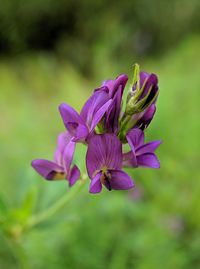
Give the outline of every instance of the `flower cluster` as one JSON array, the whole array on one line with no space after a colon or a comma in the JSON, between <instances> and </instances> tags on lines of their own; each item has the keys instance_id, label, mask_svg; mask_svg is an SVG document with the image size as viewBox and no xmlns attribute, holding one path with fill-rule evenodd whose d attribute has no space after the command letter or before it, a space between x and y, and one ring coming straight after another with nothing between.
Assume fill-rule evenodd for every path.
<instances>
[{"instance_id":1,"label":"flower cluster","mask_svg":"<svg viewBox=\"0 0 200 269\"><path fill-rule=\"evenodd\" d=\"M73 162L73 157L77 143L82 143L87 146L86 163L88 175L90 179L90 193L96 193L101 192L103 185L109 190L123 190L133 188L134 184L130 176L121 169L124 167L130 167L135 168L140 167L159 168L160 164L154 152L161 142L160 140L144 143L144 131L150 123L155 113L156 109L155 103L158 95L158 80L156 75L140 71L136 63L134 70L134 76L132 84L127 96L125 110L122 109L122 97L128 78L125 74L119 75L116 79L104 81L101 87L94 90L93 93L83 106L80 114L67 104L63 103L58 107L64 124L66 128L65 132L59 134L53 161L38 159L32 161L32 167L42 176L48 180L59 180L64 179L68 181L70 186L74 185L76 181L80 178L80 170ZM129 144L129 151L124 150L124 144Z\"/></svg>"}]
</instances>

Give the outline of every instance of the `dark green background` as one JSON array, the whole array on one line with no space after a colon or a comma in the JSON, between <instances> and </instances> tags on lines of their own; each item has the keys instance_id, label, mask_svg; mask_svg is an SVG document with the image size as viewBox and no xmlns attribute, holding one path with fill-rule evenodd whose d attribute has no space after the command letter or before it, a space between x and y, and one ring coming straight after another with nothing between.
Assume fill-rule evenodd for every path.
<instances>
[{"instance_id":1,"label":"dark green background","mask_svg":"<svg viewBox=\"0 0 200 269\"><path fill-rule=\"evenodd\" d=\"M0 16L0 142L1 149L0 158L1 177L0 200L0 268L44 269L67 269L123 269L127 268L146 269L184 269L200 267L200 172L199 168L200 150L199 100L200 76L200 40L199 31L200 21L198 0L150 1L145 0L131 1L71 1L34 0L28 1L1 1ZM30 166L31 160L37 157L51 159L54 151L57 134L64 129L57 107L62 102L66 102L79 110L94 88L100 86L103 80L116 77L120 73L127 73L130 79L128 87L132 78L132 66L137 61L143 70L156 73L159 78L160 93L157 104L157 113L146 133L146 140L162 139L163 143L157 151L161 164L161 170L136 169L127 171L134 179L137 188L133 191L103 192L99 195L90 195L88 191L89 181L80 193L60 211L46 221L30 229L23 229L28 219L34 214L44 211L62 196L70 192L66 182L47 182L34 172ZM75 160L84 171L84 147L79 146Z\"/></svg>"}]
</instances>

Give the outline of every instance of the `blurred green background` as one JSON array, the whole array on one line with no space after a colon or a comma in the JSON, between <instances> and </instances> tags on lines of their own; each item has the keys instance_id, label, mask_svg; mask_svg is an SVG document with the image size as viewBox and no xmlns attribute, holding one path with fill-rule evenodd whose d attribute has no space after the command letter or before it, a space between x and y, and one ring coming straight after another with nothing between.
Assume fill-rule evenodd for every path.
<instances>
[{"instance_id":1,"label":"blurred green background","mask_svg":"<svg viewBox=\"0 0 200 269\"><path fill-rule=\"evenodd\" d=\"M0 143L1 147L0 162L1 170L0 185L0 269L37 269L67 269L123 269L127 268L146 269L159 269L200 268L200 172L199 165L200 155L199 94L200 82L200 29L200 0L152 0L97 1L49 0L10 0L6 1L0 0ZM133 191L103 192L99 195L90 195L88 191L89 181L80 193L58 212L48 219L30 228L26 225L32 216L52 206L62 195L69 195L73 190L68 188L66 182L47 182L34 172L30 165L31 160L39 157L51 159L54 151L57 134L65 129L56 107L62 102L66 102L79 110L93 89L101 85L102 80L115 77L121 73L127 73L131 80L132 66L137 61L143 70L158 74L160 90L156 115L146 133L146 140L162 139L163 143L157 152L161 163L161 170L136 169L127 171L135 179L136 187ZM75 160L84 171L84 149L79 145Z\"/></svg>"}]
</instances>

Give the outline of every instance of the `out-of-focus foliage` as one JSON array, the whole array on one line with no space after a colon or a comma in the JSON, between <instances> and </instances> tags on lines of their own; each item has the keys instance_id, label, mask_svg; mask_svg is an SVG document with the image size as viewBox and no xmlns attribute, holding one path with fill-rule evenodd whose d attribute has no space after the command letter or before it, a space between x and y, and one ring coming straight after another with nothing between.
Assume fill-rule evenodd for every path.
<instances>
[{"instance_id":1,"label":"out-of-focus foliage","mask_svg":"<svg viewBox=\"0 0 200 269\"><path fill-rule=\"evenodd\" d=\"M1 174L0 183L0 269L41 269L45 268L52 269L102 269L161 269L177 269L200 268L200 172L199 168L200 150L199 139L200 135L199 112L200 63L198 57L200 53L200 14L200 0L126 0L122 1L88 0L55 0L0 0L0 144L1 148L0 159ZM50 207L63 195L70 195L71 191L65 182L46 182L33 171L30 165L31 160L38 157L52 159L57 133L65 130L56 107L62 102L67 102L78 110L95 87L100 86L102 80L116 77L120 72L128 73L131 81L132 72L131 67L137 61L143 70L156 73L159 77L160 93L158 100L156 116L146 134L147 140L162 139L163 143L158 150L158 155L161 162L161 169L156 171L147 169L127 170L135 180L137 188L130 192L109 192L105 190L99 195L92 196L88 191L89 180L82 192L53 217L33 227L30 227L32 217ZM85 169L84 161L85 147L78 146L75 159L82 171Z\"/></svg>"},{"instance_id":2,"label":"out-of-focus foliage","mask_svg":"<svg viewBox=\"0 0 200 269\"><path fill-rule=\"evenodd\" d=\"M31 49L50 49L54 48L61 57L65 57L79 67L85 73L92 72L93 65L101 64L108 58L117 63L124 61L126 64L132 62L132 57L136 56L140 57L145 55L161 53L181 40L189 33L194 32L198 32L200 28L200 15L199 17L200 4L200 0L156 0L152 1L146 0L126 0L122 1L110 0L111 1L101 0L94 1L88 0L61 0L57 1L49 0L33 0L29 1L21 0L0 0L0 49L2 53L8 52L15 53L19 53Z\"/></svg>"},{"instance_id":3,"label":"out-of-focus foliage","mask_svg":"<svg viewBox=\"0 0 200 269\"><path fill-rule=\"evenodd\" d=\"M64 63L55 56L45 54L30 55L0 61L0 120L1 162L0 193L0 268L47 269L79 269L123 269L127 268L146 269L174 268L179 269L200 268L200 203L199 136L200 132L199 111L200 64L197 57L200 52L200 37L196 37L188 39L159 59L148 58L141 63L143 70L155 72L159 75L160 91L157 114L146 134L147 140L162 138L164 143L157 152L161 161L161 169L156 171L146 169L128 170L135 180L137 188L130 192L109 192L105 190L99 195L94 196L88 193L88 184L78 196L52 218L30 229L26 227L27 220L35 213L43 211L63 195L70 192L66 182L48 182L40 178L30 167L30 161L35 157L51 158L57 133L65 129L56 108L63 101L67 102L79 109L93 88L100 85L102 79L113 78L117 75L120 67L109 61L103 65L94 67L101 69L94 72L99 75L89 82L79 75L69 63ZM80 158L83 148L78 148L78 154L74 157L84 170L84 158ZM131 61L135 59L130 55ZM148 14L148 9L143 15Z\"/></svg>"}]
</instances>

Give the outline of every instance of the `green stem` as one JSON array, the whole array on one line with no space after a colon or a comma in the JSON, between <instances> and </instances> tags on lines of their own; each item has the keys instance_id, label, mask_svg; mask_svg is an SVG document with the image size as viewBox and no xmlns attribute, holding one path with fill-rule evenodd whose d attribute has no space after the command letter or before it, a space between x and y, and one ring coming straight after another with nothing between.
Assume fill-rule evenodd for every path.
<instances>
[{"instance_id":1,"label":"green stem","mask_svg":"<svg viewBox=\"0 0 200 269\"><path fill-rule=\"evenodd\" d=\"M76 184L70 191L67 195L62 196L59 200L46 210L45 211L32 216L28 221L26 224L26 227L30 228L44 221L52 216L58 211L64 207L67 203L71 201L82 188L84 185L86 181L86 178L83 178L83 179L76 182Z\"/></svg>"},{"instance_id":2,"label":"green stem","mask_svg":"<svg viewBox=\"0 0 200 269\"><path fill-rule=\"evenodd\" d=\"M120 131L118 135L119 138L123 143L125 139L126 130L127 132L126 127L129 122L131 118L131 116L129 115L124 114L124 115L121 121L120 127Z\"/></svg>"}]
</instances>

